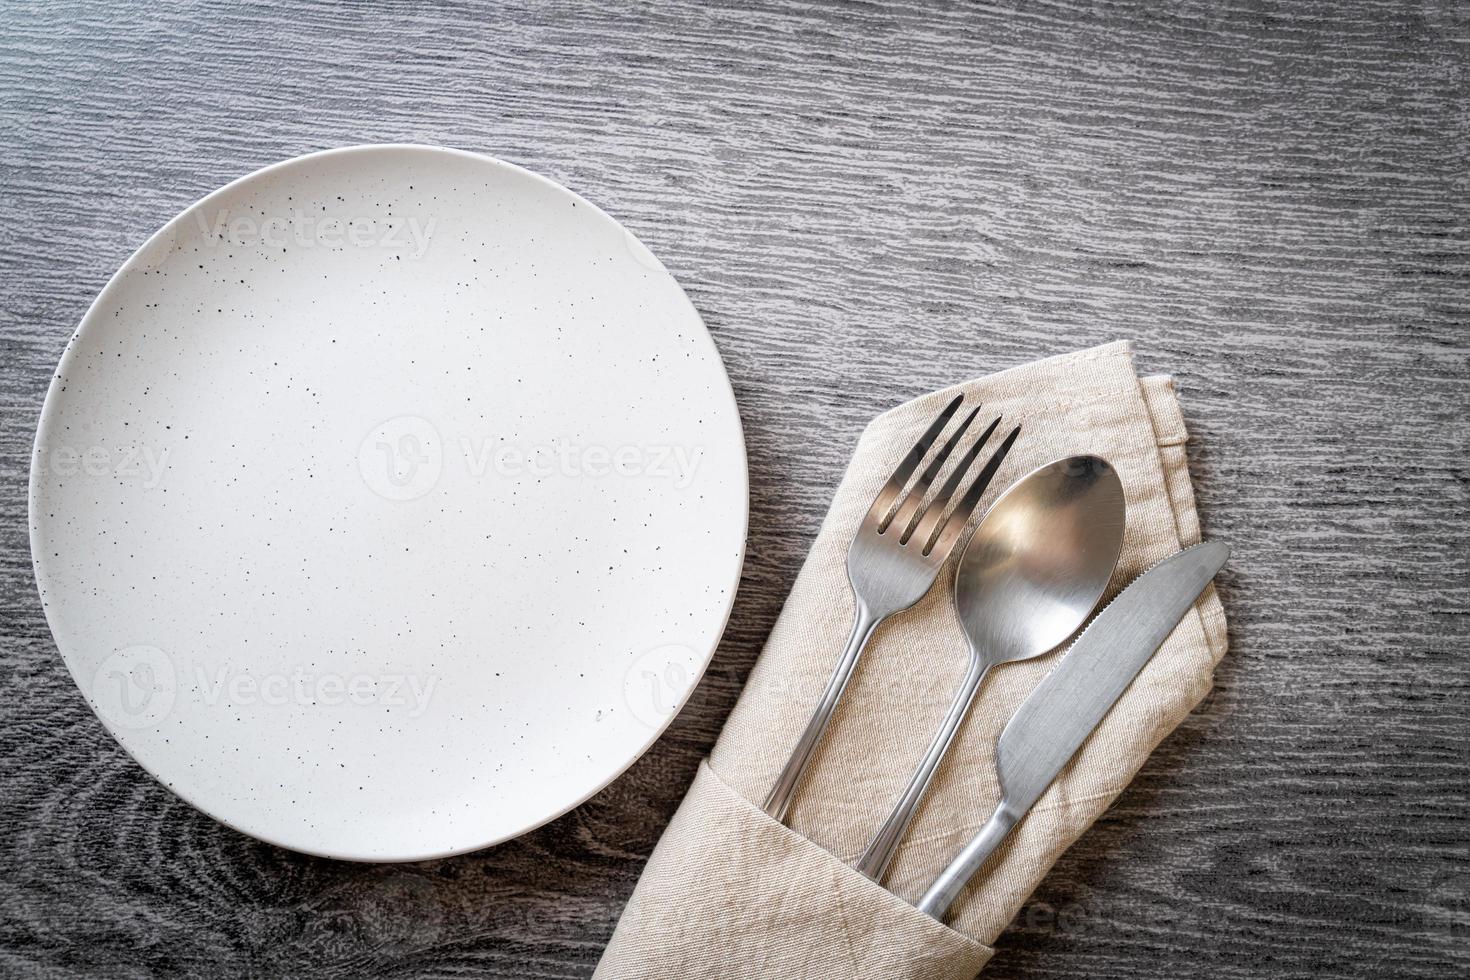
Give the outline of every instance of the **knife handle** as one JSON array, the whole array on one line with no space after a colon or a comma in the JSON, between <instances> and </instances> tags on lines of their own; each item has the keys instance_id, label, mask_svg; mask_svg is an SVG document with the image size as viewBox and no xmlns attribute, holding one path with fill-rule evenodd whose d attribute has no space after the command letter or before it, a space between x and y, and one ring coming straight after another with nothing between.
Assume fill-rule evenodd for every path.
<instances>
[{"instance_id":1,"label":"knife handle","mask_svg":"<svg viewBox=\"0 0 1470 980\"><path fill-rule=\"evenodd\" d=\"M952 904L984 862L1008 835L1023 814L1015 812L1003 799L988 821L941 873L916 905L917 909L943 922Z\"/></svg>"}]
</instances>

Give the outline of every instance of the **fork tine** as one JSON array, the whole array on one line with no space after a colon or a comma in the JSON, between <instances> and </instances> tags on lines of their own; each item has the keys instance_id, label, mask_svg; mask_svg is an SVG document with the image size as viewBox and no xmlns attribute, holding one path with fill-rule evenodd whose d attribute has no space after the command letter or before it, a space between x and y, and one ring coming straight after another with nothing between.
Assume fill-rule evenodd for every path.
<instances>
[{"instance_id":1,"label":"fork tine","mask_svg":"<svg viewBox=\"0 0 1470 980\"><path fill-rule=\"evenodd\" d=\"M998 415L980 435L955 467L944 485L921 515L919 520L910 537L927 548L933 543L934 533L941 524L951 499L961 483L970 472L974 461L1003 418Z\"/></svg>"},{"instance_id":2,"label":"fork tine","mask_svg":"<svg viewBox=\"0 0 1470 980\"><path fill-rule=\"evenodd\" d=\"M887 526L897 528L900 532L899 544L906 544L911 536L915 520L921 515L921 507L933 481L978 413L980 406L976 406L958 425L912 487ZM880 525L879 532L883 533L885 528Z\"/></svg>"},{"instance_id":3,"label":"fork tine","mask_svg":"<svg viewBox=\"0 0 1470 980\"><path fill-rule=\"evenodd\" d=\"M888 522L883 520L896 502L909 478L962 403L964 396L956 396L940 413L899 465L888 482L882 487L864 520L882 522L879 529L886 528Z\"/></svg>"},{"instance_id":4,"label":"fork tine","mask_svg":"<svg viewBox=\"0 0 1470 980\"><path fill-rule=\"evenodd\" d=\"M947 557L966 526L981 496L1018 437L1022 427L1018 425L1011 430L1001 445L991 457L958 504L940 527L936 541L925 554L937 554L941 560Z\"/></svg>"}]
</instances>

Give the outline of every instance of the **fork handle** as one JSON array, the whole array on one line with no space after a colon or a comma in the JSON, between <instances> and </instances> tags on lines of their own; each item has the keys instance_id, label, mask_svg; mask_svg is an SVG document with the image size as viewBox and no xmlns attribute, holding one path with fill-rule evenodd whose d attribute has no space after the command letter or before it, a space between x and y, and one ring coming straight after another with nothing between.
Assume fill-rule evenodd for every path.
<instances>
[{"instance_id":1,"label":"fork handle","mask_svg":"<svg viewBox=\"0 0 1470 980\"><path fill-rule=\"evenodd\" d=\"M810 762L817 746L853 673L860 655L882 618L875 615L859 600L850 637L818 705L766 800L763 808L772 818L784 823L797 785Z\"/></svg>"}]
</instances>

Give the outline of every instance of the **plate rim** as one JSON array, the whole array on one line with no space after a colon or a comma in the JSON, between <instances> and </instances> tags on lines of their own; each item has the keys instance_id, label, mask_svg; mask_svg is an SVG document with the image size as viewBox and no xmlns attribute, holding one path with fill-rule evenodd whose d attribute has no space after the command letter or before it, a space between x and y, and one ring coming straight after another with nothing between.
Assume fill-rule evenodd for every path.
<instances>
[{"instance_id":1,"label":"plate rim","mask_svg":"<svg viewBox=\"0 0 1470 980\"><path fill-rule=\"evenodd\" d=\"M54 648L87 707L106 733L153 781L198 812L244 836L294 852L318 858L368 864L399 864L436 860L487 849L528 834L573 811L607 788L642 759L682 712L701 683L727 631L744 571L748 544L750 505L749 453L740 408L726 362L701 314L680 282L630 229L596 204L557 181L516 164L488 154L430 143L393 142L352 144L318 150L280 160L239 176L186 206L147 237L110 276L68 336L48 385L35 427L27 486L27 537L32 559L33 583ZM604 218L653 256L672 282L708 344L725 385L722 390L734 418L739 454L741 523L737 555L715 639L701 658L676 707L619 768L571 804L516 829L466 845L412 853L370 854L303 846L246 828L198 804L190 795L155 772L99 713L57 638L43 583L43 560L38 549L40 470L37 464L60 401L59 386L84 331L107 307L108 299L141 263L152 247L199 209L246 184L308 161L384 152L405 151L447 155L504 169L565 195Z\"/></svg>"}]
</instances>

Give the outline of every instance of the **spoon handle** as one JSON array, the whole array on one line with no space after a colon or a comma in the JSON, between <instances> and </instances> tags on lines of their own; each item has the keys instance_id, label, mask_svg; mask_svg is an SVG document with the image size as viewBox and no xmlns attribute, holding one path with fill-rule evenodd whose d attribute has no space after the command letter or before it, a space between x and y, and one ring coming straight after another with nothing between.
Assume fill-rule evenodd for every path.
<instances>
[{"instance_id":1,"label":"spoon handle","mask_svg":"<svg viewBox=\"0 0 1470 980\"><path fill-rule=\"evenodd\" d=\"M988 670L988 665L973 656L969 669L936 735L908 785L887 819L869 843L864 853L854 865L854 869L880 884L901 840L916 812L917 808L960 725L966 716Z\"/></svg>"}]
</instances>

